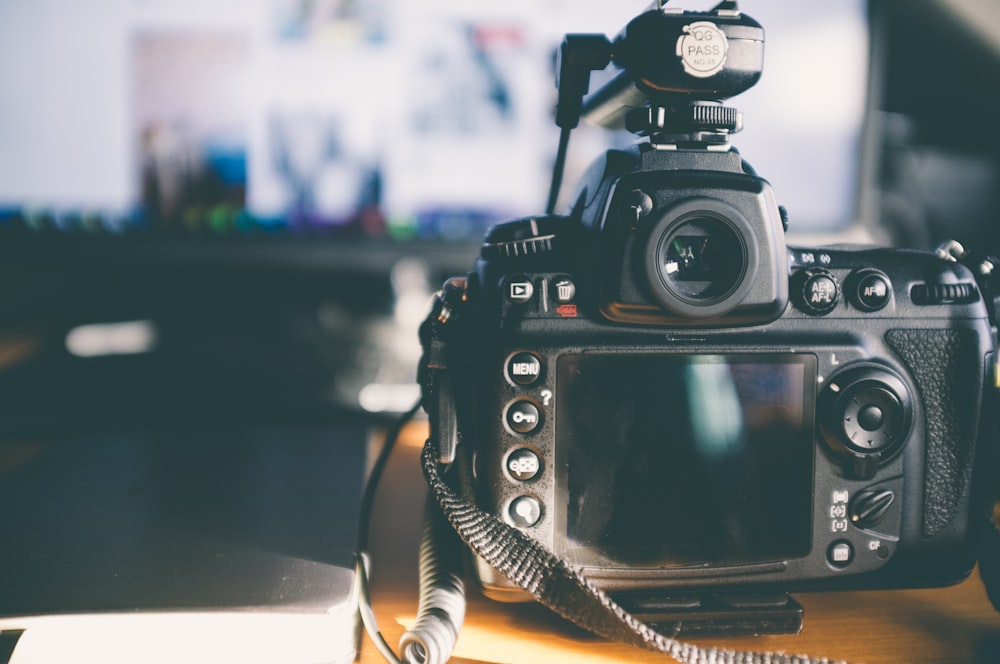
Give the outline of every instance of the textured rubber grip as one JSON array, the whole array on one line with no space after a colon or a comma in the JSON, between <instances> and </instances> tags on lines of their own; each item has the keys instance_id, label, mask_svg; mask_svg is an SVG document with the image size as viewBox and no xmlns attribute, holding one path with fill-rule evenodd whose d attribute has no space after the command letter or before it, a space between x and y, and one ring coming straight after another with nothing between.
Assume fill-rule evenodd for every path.
<instances>
[{"instance_id":1,"label":"textured rubber grip","mask_svg":"<svg viewBox=\"0 0 1000 664\"><path fill-rule=\"evenodd\" d=\"M938 330L899 329L887 331L886 342L898 353L914 379L923 405L926 432L925 489L923 508L923 535L930 538L942 531L956 516L967 500L972 478L982 385L982 358L978 357L975 333L971 330Z\"/></svg>"}]
</instances>

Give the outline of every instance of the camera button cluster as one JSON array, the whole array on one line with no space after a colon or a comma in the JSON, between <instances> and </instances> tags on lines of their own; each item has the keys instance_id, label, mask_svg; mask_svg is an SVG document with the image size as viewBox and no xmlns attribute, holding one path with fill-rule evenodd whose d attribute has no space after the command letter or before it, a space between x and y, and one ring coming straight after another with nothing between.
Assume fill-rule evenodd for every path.
<instances>
[{"instance_id":1,"label":"camera button cluster","mask_svg":"<svg viewBox=\"0 0 1000 664\"><path fill-rule=\"evenodd\" d=\"M578 307L576 303L578 292L577 284L573 278L566 274L536 274L532 275L518 274L509 276L503 281L501 292L504 303L517 311L517 315L532 318L575 318L579 316Z\"/></svg>"},{"instance_id":2,"label":"camera button cluster","mask_svg":"<svg viewBox=\"0 0 1000 664\"><path fill-rule=\"evenodd\" d=\"M541 414L537 406L533 403L527 400L519 400L510 405L507 410L505 418L508 426L512 431L523 434L527 434L532 432L539 428L541 421Z\"/></svg>"},{"instance_id":3,"label":"camera button cluster","mask_svg":"<svg viewBox=\"0 0 1000 664\"><path fill-rule=\"evenodd\" d=\"M891 303L893 296L892 283L888 276L880 270L872 268L863 268L855 271L846 277L842 291L837 278L828 267L813 266L805 268L795 274L792 284L793 300L798 308L808 314L818 316L826 315L835 309L843 295L850 304L860 311L868 313L876 312L885 308ZM832 259L824 264L831 266Z\"/></svg>"}]
</instances>

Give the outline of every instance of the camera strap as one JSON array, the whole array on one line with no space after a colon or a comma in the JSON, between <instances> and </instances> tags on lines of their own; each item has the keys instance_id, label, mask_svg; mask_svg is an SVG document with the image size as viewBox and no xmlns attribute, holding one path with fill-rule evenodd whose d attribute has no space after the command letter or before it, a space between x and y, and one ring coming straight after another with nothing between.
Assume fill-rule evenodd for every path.
<instances>
[{"instance_id":1,"label":"camera strap","mask_svg":"<svg viewBox=\"0 0 1000 664\"><path fill-rule=\"evenodd\" d=\"M454 334L462 309L468 305L463 285L454 280L446 285L421 328L423 352L419 377L423 394L423 404L431 418L431 433L422 452L422 469L434 500L452 527L473 552L559 616L601 637L668 654L677 661L689 664L832 664L829 659L778 653L758 653L696 646L665 635L635 617L580 573L536 540L475 505L454 488L446 476L453 476L455 453L462 434L448 375L449 364L460 361L450 351L449 337Z\"/></svg>"},{"instance_id":2,"label":"camera strap","mask_svg":"<svg viewBox=\"0 0 1000 664\"><path fill-rule=\"evenodd\" d=\"M464 499L444 479L439 462L439 448L432 436L426 442L422 455L423 472L436 502L456 532L474 552L545 606L560 616L601 637L664 653L685 664L832 664L829 659L779 653L761 653L701 647L663 635L634 617L577 571L535 540Z\"/></svg>"}]
</instances>

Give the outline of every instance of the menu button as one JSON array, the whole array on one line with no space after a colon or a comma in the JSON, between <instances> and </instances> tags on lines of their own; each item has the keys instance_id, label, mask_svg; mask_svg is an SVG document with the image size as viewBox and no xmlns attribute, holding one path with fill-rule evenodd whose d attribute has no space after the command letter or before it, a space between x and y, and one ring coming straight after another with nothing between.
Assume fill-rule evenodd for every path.
<instances>
[{"instance_id":1,"label":"menu button","mask_svg":"<svg viewBox=\"0 0 1000 664\"><path fill-rule=\"evenodd\" d=\"M541 362L534 354L527 352L519 352L510 357L507 363L507 375L512 382L521 385L531 385L539 380L541 373Z\"/></svg>"}]
</instances>

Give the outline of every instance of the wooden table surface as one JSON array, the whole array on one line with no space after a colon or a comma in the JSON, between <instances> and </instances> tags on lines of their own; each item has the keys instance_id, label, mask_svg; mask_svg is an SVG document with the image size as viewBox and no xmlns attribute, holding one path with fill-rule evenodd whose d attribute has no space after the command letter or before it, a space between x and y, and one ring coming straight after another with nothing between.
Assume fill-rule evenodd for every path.
<instances>
[{"instance_id":1,"label":"wooden table surface","mask_svg":"<svg viewBox=\"0 0 1000 664\"><path fill-rule=\"evenodd\" d=\"M804 627L799 635L732 638L702 638L694 641L700 645L812 655L856 663L878 664L961 663L1000 664L1000 617L989 602L976 573L960 585L943 589L800 594L794 597L805 607ZM425 489L419 468L419 452L425 428L417 423L409 428L391 457L375 503L375 516L371 535L373 607L381 629L394 649L406 626L412 623L417 609L416 560ZM556 662L673 662L669 657L600 639L578 629L536 604L503 604L490 601L471 591L465 623L452 660L458 664ZM382 660L367 636L363 636L359 662L373 664Z\"/></svg>"}]
</instances>

